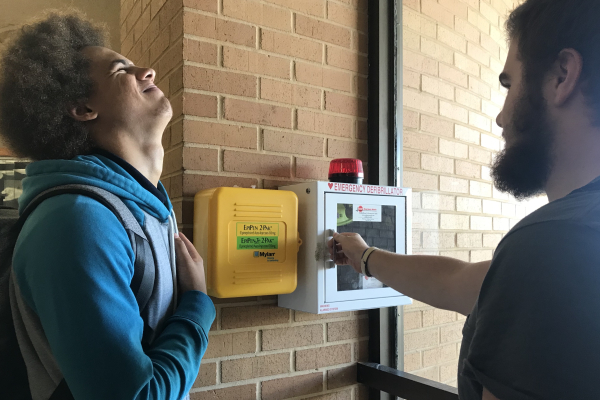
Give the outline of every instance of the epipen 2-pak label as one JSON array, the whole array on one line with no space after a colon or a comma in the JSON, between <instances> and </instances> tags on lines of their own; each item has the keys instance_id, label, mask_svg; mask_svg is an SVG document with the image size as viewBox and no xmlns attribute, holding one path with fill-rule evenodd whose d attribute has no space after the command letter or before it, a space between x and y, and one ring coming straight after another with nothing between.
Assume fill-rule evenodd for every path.
<instances>
[{"instance_id":1,"label":"epipen 2-pak label","mask_svg":"<svg viewBox=\"0 0 600 400\"><path fill-rule=\"evenodd\" d=\"M279 223L258 223L238 222L236 226L237 246L237 250L253 250L278 249L279 229Z\"/></svg>"}]
</instances>

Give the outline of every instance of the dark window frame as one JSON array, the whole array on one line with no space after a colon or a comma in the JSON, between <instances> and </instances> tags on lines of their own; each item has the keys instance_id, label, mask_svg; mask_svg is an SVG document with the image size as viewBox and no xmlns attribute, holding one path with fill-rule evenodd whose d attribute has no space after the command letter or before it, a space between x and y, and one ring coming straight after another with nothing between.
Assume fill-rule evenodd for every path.
<instances>
[{"instance_id":1,"label":"dark window frame","mask_svg":"<svg viewBox=\"0 0 600 400\"><path fill-rule=\"evenodd\" d=\"M369 65L368 78L369 82L368 101L368 183L377 185L402 186L402 163L403 159L402 138L402 88L403 84L402 73L402 0L371 0L368 6L368 57ZM403 307L391 307L379 309L369 310L369 337L368 356L370 362L401 370L403 369ZM374 388L369 388L369 399L388 399L388 395Z\"/></svg>"}]
</instances>

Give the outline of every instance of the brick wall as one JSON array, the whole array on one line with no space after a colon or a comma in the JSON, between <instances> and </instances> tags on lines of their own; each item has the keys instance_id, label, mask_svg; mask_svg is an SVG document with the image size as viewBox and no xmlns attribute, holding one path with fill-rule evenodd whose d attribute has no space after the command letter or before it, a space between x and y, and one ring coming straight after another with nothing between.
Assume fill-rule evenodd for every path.
<instances>
[{"instance_id":1,"label":"brick wall","mask_svg":"<svg viewBox=\"0 0 600 400\"><path fill-rule=\"evenodd\" d=\"M122 52L136 63L156 68L158 85L169 97L174 109L174 118L164 134L165 160L162 180L172 199L181 229L191 236L193 197L200 189L222 186L273 188L289 182L327 178L329 159L340 157L358 157L366 161L367 63L367 1L360 0L122 0L121 29ZM365 398L365 392L355 384L355 361L366 358L367 316L363 311L319 316L277 308L275 296L224 300L216 299L217 317L210 335L210 343L192 393L192 399L319 399L338 400Z\"/></svg>"},{"instance_id":2,"label":"brick wall","mask_svg":"<svg viewBox=\"0 0 600 400\"><path fill-rule=\"evenodd\" d=\"M494 189L489 174L489 166L493 156L503 145L500 129L494 121L503 104L505 95L497 81L508 52L503 27L505 18L518 2L511 0L404 0L403 14L404 94L404 185L415 189L413 201L413 250L415 254L443 255L473 262L491 259L495 247L506 232L521 218L541 205L546 200L542 199L519 203ZM435 309L417 301L404 309L404 354L405 370L430 379L455 385L462 326L465 318L457 313Z\"/></svg>"}]
</instances>

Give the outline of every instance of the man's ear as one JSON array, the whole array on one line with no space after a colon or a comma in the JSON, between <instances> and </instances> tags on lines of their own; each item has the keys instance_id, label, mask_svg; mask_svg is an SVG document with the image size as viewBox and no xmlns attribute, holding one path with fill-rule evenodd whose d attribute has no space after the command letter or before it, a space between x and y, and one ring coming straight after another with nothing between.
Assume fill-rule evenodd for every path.
<instances>
[{"instance_id":1,"label":"man's ear","mask_svg":"<svg viewBox=\"0 0 600 400\"><path fill-rule=\"evenodd\" d=\"M552 79L553 99L553 103L557 106L561 106L569 100L576 90L579 83L583 66L583 58L579 52L573 49L563 49L559 54L556 62Z\"/></svg>"},{"instance_id":2,"label":"man's ear","mask_svg":"<svg viewBox=\"0 0 600 400\"><path fill-rule=\"evenodd\" d=\"M94 120L98 117L98 112L91 109L85 104L79 104L68 108L68 112L69 116L78 121L83 122Z\"/></svg>"}]
</instances>

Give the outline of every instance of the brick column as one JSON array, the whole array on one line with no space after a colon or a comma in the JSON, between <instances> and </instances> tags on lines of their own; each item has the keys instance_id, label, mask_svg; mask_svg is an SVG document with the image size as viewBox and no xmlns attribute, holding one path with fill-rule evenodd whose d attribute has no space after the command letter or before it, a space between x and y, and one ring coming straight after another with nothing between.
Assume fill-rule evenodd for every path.
<instances>
[{"instance_id":1,"label":"brick column","mask_svg":"<svg viewBox=\"0 0 600 400\"><path fill-rule=\"evenodd\" d=\"M136 63L156 68L158 85L172 101L174 116L164 135L165 159L162 179L172 199L181 229L191 236L193 205L193 196L201 189L223 186L270 188L304 180L327 179L329 160L339 157L357 157L367 162L366 126L367 106L367 0L123 0L121 24L122 52ZM338 399L363 398L365 391L356 386L354 362L366 356L367 315L363 313L340 313L321 317L276 307L276 296L225 301L216 299L218 316L210 337L210 344L194 389L193 399L235 398L242 399L282 399L290 397L323 395Z\"/></svg>"}]
</instances>

